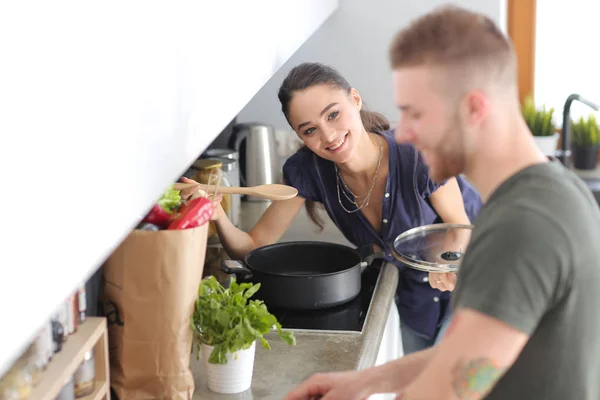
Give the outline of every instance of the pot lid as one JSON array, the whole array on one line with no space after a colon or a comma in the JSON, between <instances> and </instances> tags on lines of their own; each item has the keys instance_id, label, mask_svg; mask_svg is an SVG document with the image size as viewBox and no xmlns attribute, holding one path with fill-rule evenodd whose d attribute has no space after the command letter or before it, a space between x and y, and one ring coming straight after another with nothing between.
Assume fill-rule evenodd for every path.
<instances>
[{"instance_id":1,"label":"pot lid","mask_svg":"<svg viewBox=\"0 0 600 400\"><path fill-rule=\"evenodd\" d=\"M396 259L411 268L428 272L457 272L470 239L473 226L468 225L439 223L423 226L411 229L399 235L394 241L392 253Z\"/></svg>"}]
</instances>

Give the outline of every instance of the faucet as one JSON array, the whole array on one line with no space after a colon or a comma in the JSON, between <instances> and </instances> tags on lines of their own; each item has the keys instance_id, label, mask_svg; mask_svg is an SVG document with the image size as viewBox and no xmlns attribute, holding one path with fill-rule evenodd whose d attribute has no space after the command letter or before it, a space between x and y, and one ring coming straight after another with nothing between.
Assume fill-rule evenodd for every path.
<instances>
[{"instance_id":1,"label":"faucet","mask_svg":"<svg viewBox=\"0 0 600 400\"><path fill-rule=\"evenodd\" d=\"M571 150L569 149L571 125L570 120L570 110L572 102L576 100L584 104L597 111L599 111L600 107L594 103L584 98L578 94L571 94L565 102L563 110L562 135L561 144L561 150L558 151L558 157L564 166L570 169L570 164Z\"/></svg>"}]
</instances>

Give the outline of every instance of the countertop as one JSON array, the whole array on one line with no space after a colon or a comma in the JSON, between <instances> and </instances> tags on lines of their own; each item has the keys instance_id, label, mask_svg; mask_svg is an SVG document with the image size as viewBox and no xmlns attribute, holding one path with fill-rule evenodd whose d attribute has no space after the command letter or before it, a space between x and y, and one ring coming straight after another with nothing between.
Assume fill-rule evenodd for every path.
<instances>
[{"instance_id":1,"label":"countertop","mask_svg":"<svg viewBox=\"0 0 600 400\"><path fill-rule=\"evenodd\" d=\"M580 177L585 180L593 180L600 179L600 164L598 164L598 165L595 169L589 170L583 170L572 168L573 171Z\"/></svg>"},{"instance_id":2,"label":"countertop","mask_svg":"<svg viewBox=\"0 0 600 400\"><path fill-rule=\"evenodd\" d=\"M203 365L193 357L191 365L196 387L193 399L215 400L248 399L280 400L294 387L315 373L324 372L365 369L374 365L397 283L398 275L397 268L392 264L385 264L380 275L362 333L352 332L323 332L294 330L297 341L296 346L289 346L281 341L275 333L271 333L266 336L271 346L270 352L257 344L252 385L251 390L233 395L223 395L212 392L208 389Z\"/></svg>"},{"instance_id":3,"label":"countertop","mask_svg":"<svg viewBox=\"0 0 600 400\"><path fill-rule=\"evenodd\" d=\"M274 332L266 336L271 346L270 351L257 344L252 385L248 391L233 395L225 395L214 393L208 389L203 364L192 357L191 365L196 387L193 399L219 400L242 399L280 400L294 387L315 373L350 370L360 370L375 365L378 351L398 281L398 270L392 263L385 263L382 267L362 333L354 332L308 331L294 330L297 341L296 346L289 346L280 340ZM303 209L281 241L302 240L319 240L350 245L325 214L325 229L319 233L308 219ZM242 202L242 228L248 230L258 219L269 203Z\"/></svg>"}]
</instances>

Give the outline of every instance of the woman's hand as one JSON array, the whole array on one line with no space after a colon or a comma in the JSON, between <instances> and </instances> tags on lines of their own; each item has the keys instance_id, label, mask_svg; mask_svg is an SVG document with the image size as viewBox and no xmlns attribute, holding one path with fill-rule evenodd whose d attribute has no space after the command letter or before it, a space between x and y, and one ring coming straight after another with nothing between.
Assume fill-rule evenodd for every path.
<instances>
[{"instance_id":1,"label":"woman's hand","mask_svg":"<svg viewBox=\"0 0 600 400\"><path fill-rule=\"evenodd\" d=\"M180 195L183 199L188 200L193 197L196 193L200 192L199 195L206 196L206 192L201 189L201 185L197 182L191 179L182 176L181 181L185 183L198 185L180 191ZM214 211L211 220L215 221L225 214L224 210L220 204L222 200L222 194L218 194L213 198L213 203Z\"/></svg>"},{"instance_id":2,"label":"woman's hand","mask_svg":"<svg viewBox=\"0 0 600 400\"><path fill-rule=\"evenodd\" d=\"M442 241L443 247L437 252L441 254L446 251L454 251L460 253L461 255L465 254L466 248L469 242L471 234L471 229L457 229L450 232L445 233ZM429 283L432 288L442 291L453 291L456 285L457 277L456 273L452 272L446 273L435 273L431 272L429 275ZM446 260L440 259L436 261L444 263Z\"/></svg>"},{"instance_id":3,"label":"woman's hand","mask_svg":"<svg viewBox=\"0 0 600 400\"><path fill-rule=\"evenodd\" d=\"M201 185L197 182L191 179L182 176L181 180L183 183L196 185L196 186L184 189L180 191L180 195L182 199L187 200L194 194L198 191L201 190Z\"/></svg>"},{"instance_id":4,"label":"woman's hand","mask_svg":"<svg viewBox=\"0 0 600 400\"><path fill-rule=\"evenodd\" d=\"M456 285L457 277L456 273L436 273L430 272L428 277L430 286L435 289L442 291L453 291Z\"/></svg>"}]
</instances>

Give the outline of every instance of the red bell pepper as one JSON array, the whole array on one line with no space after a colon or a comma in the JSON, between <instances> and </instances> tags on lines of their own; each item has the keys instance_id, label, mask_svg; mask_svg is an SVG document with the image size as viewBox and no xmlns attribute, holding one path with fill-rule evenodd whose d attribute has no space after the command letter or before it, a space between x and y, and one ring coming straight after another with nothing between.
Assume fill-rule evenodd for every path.
<instances>
[{"instance_id":1,"label":"red bell pepper","mask_svg":"<svg viewBox=\"0 0 600 400\"><path fill-rule=\"evenodd\" d=\"M169 213L165 210L159 205L155 204L146 216L144 217L143 222L151 223L158 226L162 228L166 228L169 224L173 217L173 215Z\"/></svg>"},{"instance_id":2,"label":"red bell pepper","mask_svg":"<svg viewBox=\"0 0 600 400\"><path fill-rule=\"evenodd\" d=\"M213 204L208 198L202 197L198 197L186 203L185 207L182 207L179 217L170 223L167 229L169 230L182 229L188 229L197 227L209 222L213 214L214 209Z\"/></svg>"},{"instance_id":3,"label":"red bell pepper","mask_svg":"<svg viewBox=\"0 0 600 400\"><path fill-rule=\"evenodd\" d=\"M180 191L174 190L171 184L165 191L160 198L144 218L142 221L148 223L155 225L163 229L167 228L171 221L178 217L176 212L181 204L181 200Z\"/></svg>"}]
</instances>

